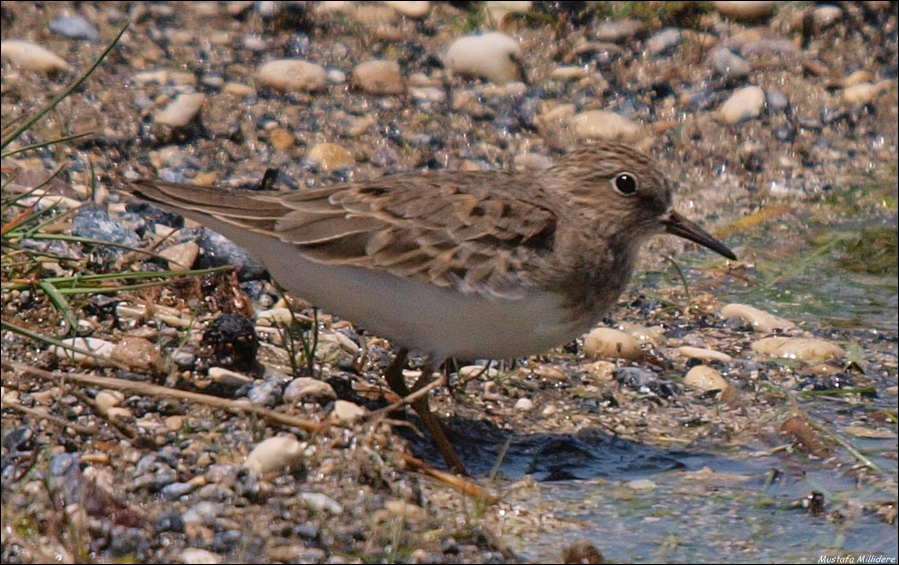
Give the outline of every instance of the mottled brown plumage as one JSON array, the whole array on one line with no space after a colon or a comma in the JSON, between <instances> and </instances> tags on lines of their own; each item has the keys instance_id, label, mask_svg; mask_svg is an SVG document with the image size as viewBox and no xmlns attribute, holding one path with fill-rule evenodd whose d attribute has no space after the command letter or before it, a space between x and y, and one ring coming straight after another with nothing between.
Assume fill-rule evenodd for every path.
<instances>
[{"instance_id":1,"label":"mottled brown plumage","mask_svg":"<svg viewBox=\"0 0 899 565\"><path fill-rule=\"evenodd\" d=\"M429 355L435 365L446 357L495 358L529 355L569 341L598 322L622 292L632 272L641 243L654 234L666 232L684 237L734 259L733 253L693 223L671 210L672 186L649 157L625 145L608 143L583 146L541 172L417 172L319 189L280 193L237 192L154 181L139 181L128 187L132 192L184 214L217 231L252 252L285 288L321 307L391 339L405 349L416 349ZM395 374L389 378L396 393L409 393ZM449 465L462 470L459 460L444 453ZM438 432L417 407L437 440Z\"/></svg>"}]
</instances>

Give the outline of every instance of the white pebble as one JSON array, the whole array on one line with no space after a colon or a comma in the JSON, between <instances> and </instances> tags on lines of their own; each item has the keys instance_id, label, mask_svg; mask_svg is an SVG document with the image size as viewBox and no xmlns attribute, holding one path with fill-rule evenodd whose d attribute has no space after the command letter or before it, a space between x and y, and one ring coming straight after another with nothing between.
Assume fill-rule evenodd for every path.
<instances>
[{"instance_id":1,"label":"white pebble","mask_svg":"<svg viewBox=\"0 0 899 565\"><path fill-rule=\"evenodd\" d=\"M842 9L836 6L828 5L823 5L814 9L813 14L813 18L816 24L821 27L826 27L841 19L843 13Z\"/></svg>"},{"instance_id":2,"label":"white pebble","mask_svg":"<svg viewBox=\"0 0 899 565\"><path fill-rule=\"evenodd\" d=\"M304 449L303 445L293 436L282 435L269 438L259 443L251 452L243 464L250 472L258 474L266 474L283 468L300 459Z\"/></svg>"},{"instance_id":3,"label":"white pebble","mask_svg":"<svg viewBox=\"0 0 899 565\"><path fill-rule=\"evenodd\" d=\"M773 1L714 1L712 3L715 9L722 14L730 18L738 20L746 20L750 21L765 18L771 15L777 2Z\"/></svg>"},{"instance_id":4,"label":"white pebble","mask_svg":"<svg viewBox=\"0 0 899 565\"><path fill-rule=\"evenodd\" d=\"M399 13L411 18L422 18L427 15L430 7L430 2L418 0L403 0L399 1L395 0L388 0L383 3L392 8Z\"/></svg>"},{"instance_id":5,"label":"white pebble","mask_svg":"<svg viewBox=\"0 0 899 565\"><path fill-rule=\"evenodd\" d=\"M385 60L371 60L356 65L352 72L352 82L355 87L369 94L380 95L387 95L402 94L406 89L398 62Z\"/></svg>"},{"instance_id":6,"label":"white pebble","mask_svg":"<svg viewBox=\"0 0 899 565\"><path fill-rule=\"evenodd\" d=\"M723 391L728 386L727 382L718 371L710 367L702 365L697 365L689 370L684 377L684 384L697 391L703 393L715 390Z\"/></svg>"},{"instance_id":7,"label":"white pebble","mask_svg":"<svg viewBox=\"0 0 899 565\"><path fill-rule=\"evenodd\" d=\"M143 338L130 336L126 336L120 342L115 345L109 353L109 358L123 364L132 369L145 370L155 370L162 366L162 357L153 344L149 341Z\"/></svg>"},{"instance_id":8,"label":"white pebble","mask_svg":"<svg viewBox=\"0 0 899 565\"><path fill-rule=\"evenodd\" d=\"M514 408L521 412L530 412L534 407L533 401L526 397L522 397L515 403Z\"/></svg>"},{"instance_id":9,"label":"white pebble","mask_svg":"<svg viewBox=\"0 0 899 565\"><path fill-rule=\"evenodd\" d=\"M62 340L63 344L82 350L92 352L101 357L108 357L115 346L113 343L102 339L90 337L84 338L71 338ZM74 352L61 346L55 346L50 349L58 357L67 359L71 359L79 363L89 366L95 365L96 361L94 357L82 353Z\"/></svg>"},{"instance_id":10,"label":"white pebble","mask_svg":"<svg viewBox=\"0 0 899 565\"><path fill-rule=\"evenodd\" d=\"M751 71L751 67L747 61L727 48L723 47L719 47L714 49L709 56L709 60L713 69L718 73L726 78L735 79L742 78L748 76Z\"/></svg>"},{"instance_id":11,"label":"white pebble","mask_svg":"<svg viewBox=\"0 0 899 565\"><path fill-rule=\"evenodd\" d=\"M484 3L484 8L491 22L496 25L502 24L505 17L511 13L523 13L528 12L531 8L532 2L528 0L489 0Z\"/></svg>"},{"instance_id":12,"label":"white pebble","mask_svg":"<svg viewBox=\"0 0 899 565\"><path fill-rule=\"evenodd\" d=\"M295 404L303 399L311 397L315 399L324 398L336 398L336 394L332 386L326 382L309 377L297 377L285 389L283 395L284 402L288 404Z\"/></svg>"},{"instance_id":13,"label":"white pebble","mask_svg":"<svg viewBox=\"0 0 899 565\"><path fill-rule=\"evenodd\" d=\"M221 557L214 553L200 548L185 548L180 553L179 558L179 562L188 565L215 565L221 562Z\"/></svg>"},{"instance_id":14,"label":"white pebble","mask_svg":"<svg viewBox=\"0 0 899 565\"><path fill-rule=\"evenodd\" d=\"M101 390L96 395L94 399L95 403L99 406L106 409L118 406L124 401L125 395L121 391L109 390Z\"/></svg>"},{"instance_id":15,"label":"white pebble","mask_svg":"<svg viewBox=\"0 0 899 565\"><path fill-rule=\"evenodd\" d=\"M260 82L264 85L278 90L290 92L308 92L321 90L326 86L327 71L320 65L300 59L277 59L262 64L257 71L257 76Z\"/></svg>"},{"instance_id":16,"label":"white pebble","mask_svg":"<svg viewBox=\"0 0 899 565\"><path fill-rule=\"evenodd\" d=\"M734 124L757 118L760 116L765 104L765 93L763 89L757 86L748 86L738 90L732 94L730 98L720 107L718 115L725 123Z\"/></svg>"},{"instance_id":17,"label":"white pebble","mask_svg":"<svg viewBox=\"0 0 899 565\"><path fill-rule=\"evenodd\" d=\"M752 325L753 329L762 332L770 332L776 330L784 330L793 328L796 325L790 321L768 313L746 304L733 303L724 306L721 310L721 315L726 318L737 317L742 319Z\"/></svg>"},{"instance_id":18,"label":"white pebble","mask_svg":"<svg viewBox=\"0 0 899 565\"><path fill-rule=\"evenodd\" d=\"M681 39L681 33L679 29L675 28L666 28L661 30L646 40L646 49L649 55L660 55L677 46Z\"/></svg>"},{"instance_id":19,"label":"white pebble","mask_svg":"<svg viewBox=\"0 0 899 565\"><path fill-rule=\"evenodd\" d=\"M499 32L492 32L487 34L465 36L458 39L449 47L444 58L447 68L456 73L484 78L496 83L503 83L521 80L519 65L517 61L521 53L519 42L515 38Z\"/></svg>"},{"instance_id":20,"label":"white pebble","mask_svg":"<svg viewBox=\"0 0 899 565\"><path fill-rule=\"evenodd\" d=\"M267 326L282 325L289 326L292 322L294 317L290 309L283 307L279 307L257 312L256 319L256 324Z\"/></svg>"},{"instance_id":21,"label":"white pebble","mask_svg":"<svg viewBox=\"0 0 899 565\"><path fill-rule=\"evenodd\" d=\"M591 110L571 116L570 123L579 139L600 139L608 141L621 141L632 143L642 140L646 136L646 132L640 124L630 119L610 111L598 110Z\"/></svg>"},{"instance_id":22,"label":"white pebble","mask_svg":"<svg viewBox=\"0 0 899 565\"><path fill-rule=\"evenodd\" d=\"M239 387L244 385L253 383L254 379L246 375L227 369L220 367L210 367L207 373L210 379L215 382L232 387Z\"/></svg>"},{"instance_id":23,"label":"white pebble","mask_svg":"<svg viewBox=\"0 0 899 565\"><path fill-rule=\"evenodd\" d=\"M356 162L350 153L340 145L332 143L319 143L310 149L305 158L312 164L317 166L326 171L352 167Z\"/></svg>"},{"instance_id":24,"label":"white pebble","mask_svg":"<svg viewBox=\"0 0 899 565\"><path fill-rule=\"evenodd\" d=\"M49 73L60 71L70 71L71 67L66 61L43 47L26 41L16 40L5 40L0 43L0 60L8 60L13 64L21 68Z\"/></svg>"},{"instance_id":25,"label":"white pebble","mask_svg":"<svg viewBox=\"0 0 899 565\"><path fill-rule=\"evenodd\" d=\"M634 360L642 358L642 351L637 340L627 333L615 329L602 327L593 329L585 336L583 347L585 354L592 357L620 358Z\"/></svg>"},{"instance_id":26,"label":"white pebble","mask_svg":"<svg viewBox=\"0 0 899 565\"><path fill-rule=\"evenodd\" d=\"M889 87L889 81L884 81L877 84L873 84L868 82L863 82L846 87L842 92L843 100L854 105L863 105L869 103L878 95Z\"/></svg>"},{"instance_id":27,"label":"white pebble","mask_svg":"<svg viewBox=\"0 0 899 565\"><path fill-rule=\"evenodd\" d=\"M154 122L178 128L185 127L191 122L200 110L205 100L205 95L202 93L186 93L180 94L163 109L154 115Z\"/></svg>"},{"instance_id":28,"label":"white pebble","mask_svg":"<svg viewBox=\"0 0 899 565\"><path fill-rule=\"evenodd\" d=\"M168 268L172 271L182 271L189 270L193 265L199 254L199 245L191 241L173 245L160 251L158 255L168 261Z\"/></svg>"},{"instance_id":29,"label":"white pebble","mask_svg":"<svg viewBox=\"0 0 899 565\"><path fill-rule=\"evenodd\" d=\"M302 492L299 496L307 505L311 509L320 512L326 510L332 514L341 514L343 511L343 507L335 500L321 493L307 492Z\"/></svg>"},{"instance_id":30,"label":"white pebble","mask_svg":"<svg viewBox=\"0 0 899 565\"><path fill-rule=\"evenodd\" d=\"M683 346L677 349L678 351L683 357L699 359L705 361L716 361L725 363L729 363L733 361L732 357L724 353L708 349L689 346Z\"/></svg>"},{"instance_id":31,"label":"white pebble","mask_svg":"<svg viewBox=\"0 0 899 565\"><path fill-rule=\"evenodd\" d=\"M365 415L366 411L363 407L351 402L343 400L336 400L332 411L329 417L331 421L346 423L351 422Z\"/></svg>"},{"instance_id":32,"label":"white pebble","mask_svg":"<svg viewBox=\"0 0 899 565\"><path fill-rule=\"evenodd\" d=\"M751 344L751 349L755 352L778 358L793 359L805 362L817 362L833 358L842 358L845 354L845 350L839 346L823 339L811 338L770 337L759 340Z\"/></svg>"}]
</instances>

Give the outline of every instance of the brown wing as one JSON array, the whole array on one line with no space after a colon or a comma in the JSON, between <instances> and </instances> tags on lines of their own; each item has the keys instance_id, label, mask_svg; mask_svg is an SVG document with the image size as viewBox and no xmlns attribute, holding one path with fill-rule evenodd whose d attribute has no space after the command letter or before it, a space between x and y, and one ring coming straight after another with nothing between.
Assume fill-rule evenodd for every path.
<instances>
[{"instance_id":1,"label":"brown wing","mask_svg":"<svg viewBox=\"0 0 899 565\"><path fill-rule=\"evenodd\" d=\"M487 289L496 294L507 294L519 288L538 256L552 251L556 227L556 214L540 203L542 194L527 194L541 190L530 178L512 173L488 172L432 172L390 176L379 180L290 193L264 194L218 190L149 181L137 182L135 192L173 207L191 210L293 243L301 254L317 262L358 266L387 272L440 286L466 290Z\"/></svg>"}]
</instances>

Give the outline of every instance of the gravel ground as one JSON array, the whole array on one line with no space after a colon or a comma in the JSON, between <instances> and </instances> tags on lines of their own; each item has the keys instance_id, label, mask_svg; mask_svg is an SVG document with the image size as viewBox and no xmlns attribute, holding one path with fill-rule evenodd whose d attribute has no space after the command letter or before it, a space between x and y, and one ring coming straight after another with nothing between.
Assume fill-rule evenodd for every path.
<instances>
[{"instance_id":1,"label":"gravel ground","mask_svg":"<svg viewBox=\"0 0 899 565\"><path fill-rule=\"evenodd\" d=\"M869 519L888 526L884 552L895 546L897 345L895 283L897 171L897 7L890 3L771 3L771 12L752 16L700 3L535 3L529 11L474 3L115 3L10 3L3 3L2 124L47 102L85 69L128 21L129 29L90 79L9 147L90 131L87 137L2 159L4 195L39 183L59 165L65 168L45 189L66 208L43 230L136 246L168 236L152 258L115 248L27 238L17 245L45 258L28 269L4 239L2 309L4 322L63 339L64 316L35 284L43 277L122 271L163 271L173 260L199 269L235 263L237 271L176 280L169 286L67 297L82 346L106 348L117 366L98 368L3 327L2 562L508 562L594 559L578 533L585 524L564 517L573 501L549 497L545 481L634 481L670 466L646 454L672 446L741 458L778 454L790 469L845 476L877 495L858 503L833 492L821 513L831 523ZM497 501L480 500L430 476L407 452L439 464L415 423L384 418L385 392L379 376L391 354L390 343L279 293L252 259L200 228L181 229L179 219L122 201L116 183L141 177L227 186L258 186L270 168L277 186L298 189L424 168L473 169L539 168L591 138L623 139L653 154L680 186L676 207L724 239L741 259L730 263L672 237L648 244L635 280L605 324L621 333L598 332L541 356L492 365L462 359L448 369L453 387L433 392L435 409L449 424L465 463ZM841 296L883 285L882 252L886 252L887 301L881 312L834 324ZM826 290L789 308L777 278L794 266L813 272L811 286ZM296 361L297 337L318 334L315 362ZM817 270L815 256L841 252L839 274ZM610 559L644 561L666 554L612 552ZM822 426L863 452L854 456ZM3 206L4 227L22 209ZM295 325L289 339L271 320ZM506 454L498 475L488 477L501 451ZM602 456L620 448L625 465ZM844 550L871 549L870 538ZM749 561L765 559L743 548Z\"/></svg>"}]
</instances>

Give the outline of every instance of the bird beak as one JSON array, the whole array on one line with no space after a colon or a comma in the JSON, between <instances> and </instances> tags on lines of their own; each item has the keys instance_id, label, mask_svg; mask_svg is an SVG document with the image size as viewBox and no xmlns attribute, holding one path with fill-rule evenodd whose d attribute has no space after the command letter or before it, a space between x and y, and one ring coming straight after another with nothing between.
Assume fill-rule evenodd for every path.
<instances>
[{"instance_id":1,"label":"bird beak","mask_svg":"<svg viewBox=\"0 0 899 565\"><path fill-rule=\"evenodd\" d=\"M679 236L699 244L712 250L731 260L737 260L736 255L728 248L699 226L675 211L670 211L667 216L661 219L667 233Z\"/></svg>"}]
</instances>

